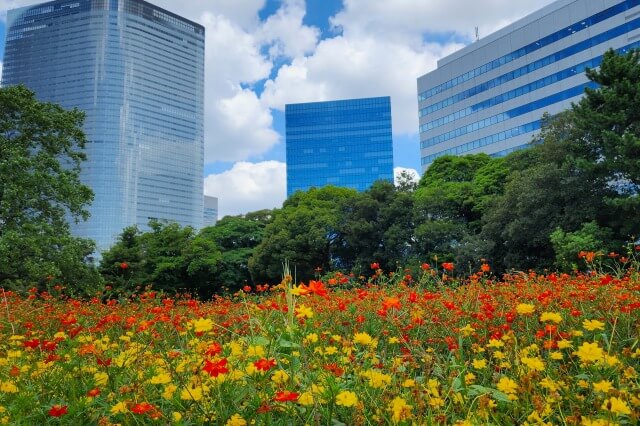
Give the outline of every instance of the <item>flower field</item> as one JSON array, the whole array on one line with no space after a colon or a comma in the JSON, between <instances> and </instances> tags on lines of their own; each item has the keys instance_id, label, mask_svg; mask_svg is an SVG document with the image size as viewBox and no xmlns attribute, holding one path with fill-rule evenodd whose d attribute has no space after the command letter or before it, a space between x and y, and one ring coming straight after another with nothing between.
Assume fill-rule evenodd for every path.
<instances>
[{"instance_id":1,"label":"flower field","mask_svg":"<svg viewBox=\"0 0 640 426\"><path fill-rule=\"evenodd\" d=\"M447 264L438 272L425 265L418 276L378 272L370 279L337 274L296 286L289 277L274 288L249 289L229 297L202 302L184 296L168 297L149 291L125 300L110 299L103 294L85 302L66 297L63 290L25 296L3 291L0 328L0 424L217 424L221 425L278 424L294 425L425 424L567 424L586 425L637 424L640 420L640 277L633 267L617 274L556 275L516 274L496 280L485 267L462 282L447 277L455 265Z\"/></svg>"}]
</instances>

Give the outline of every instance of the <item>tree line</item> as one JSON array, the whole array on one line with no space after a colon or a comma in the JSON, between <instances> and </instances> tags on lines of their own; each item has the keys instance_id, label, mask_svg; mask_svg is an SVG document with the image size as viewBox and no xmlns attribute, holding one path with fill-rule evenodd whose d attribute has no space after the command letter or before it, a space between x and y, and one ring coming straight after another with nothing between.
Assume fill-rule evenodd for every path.
<instances>
[{"instance_id":1,"label":"tree line","mask_svg":"<svg viewBox=\"0 0 640 426\"><path fill-rule=\"evenodd\" d=\"M215 226L196 231L173 224L151 223L147 233L133 227L125 229L97 267L85 260L92 250L86 241L65 235L65 241L54 244L50 230L58 226L65 211L80 219L91 193L79 184L75 167L54 172L72 174L61 181L81 191L66 204L57 200L55 209L41 213L31 198L24 200L23 216L19 221L9 208L21 195L0 189L1 224L0 233L0 285L27 279L44 284L42 275L87 282L96 279L123 289L153 283L157 289L193 291L205 296L218 291L280 280L285 259L293 266L298 280L310 279L320 272L341 271L369 274L372 261L387 271L429 263L453 262L460 273L476 270L480 263L489 263L497 274L512 270L569 270L585 266L578 252L621 253L625 245L636 244L640 231L640 53L634 51L621 56L609 50L598 69L587 70L588 79L598 84L598 89L586 89L585 96L569 110L552 117L545 115L543 128L530 147L496 159L485 154L436 158L416 184L405 178L396 185L381 180L364 192L329 186L293 194L281 208L222 218ZM15 151L16 138L24 141L26 152L35 153L28 141L39 144L47 143L22 129L11 134L11 113L5 113L3 96L3 123L10 122L2 130L2 184L8 184L8 173L25 173L25 183L40 176L37 162L25 163L17 158L4 158ZM67 154L73 161L81 161L81 149L51 152L52 157ZM61 267L60 254L65 252L73 271ZM50 120L62 120L54 115L62 112L45 110ZM83 142L82 136L73 134L78 148ZM32 225L45 218L48 227ZM77 125L78 117L68 123L71 128ZM34 256L41 260L25 264Z\"/></svg>"}]
</instances>

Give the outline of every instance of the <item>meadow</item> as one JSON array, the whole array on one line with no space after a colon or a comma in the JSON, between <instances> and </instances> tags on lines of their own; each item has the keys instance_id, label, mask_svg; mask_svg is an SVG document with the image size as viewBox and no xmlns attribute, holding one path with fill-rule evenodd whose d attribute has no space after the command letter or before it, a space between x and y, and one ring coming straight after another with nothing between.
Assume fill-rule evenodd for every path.
<instances>
[{"instance_id":1,"label":"meadow","mask_svg":"<svg viewBox=\"0 0 640 426\"><path fill-rule=\"evenodd\" d=\"M247 287L232 295L201 302L187 295L166 295L147 288L127 298L111 296L109 288L101 289L92 299L80 300L67 296L64 287L22 295L2 289L0 327L0 424L211 424L233 426L255 424L286 425L344 425L385 424L416 425L456 424L591 425L638 424L640 417L640 278L636 251L626 258L616 257L615 267L574 274L515 273L496 278L486 264L466 278L454 278L455 264L424 265L415 277L402 270L389 272L372 263L372 276L364 277L336 273L299 284L288 274L278 286ZM594 263L598 255L585 252L583 258Z\"/></svg>"}]
</instances>

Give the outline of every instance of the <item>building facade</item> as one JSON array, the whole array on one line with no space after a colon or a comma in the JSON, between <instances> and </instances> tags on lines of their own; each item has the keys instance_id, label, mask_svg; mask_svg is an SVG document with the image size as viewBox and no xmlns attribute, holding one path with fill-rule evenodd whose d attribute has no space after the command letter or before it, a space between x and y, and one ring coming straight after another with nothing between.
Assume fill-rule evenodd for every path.
<instances>
[{"instance_id":1,"label":"building facade","mask_svg":"<svg viewBox=\"0 0 640 426\"><path fill-rule=\"evenodd\" d=\"M390 97L369 98L295 104L285 105L286 140L287 196L297 191L330 185L353 188L360 191L366 190L375 180L384 179L393 181L393 155Z\"/></svg>"},{"instance_id":2,"label":"building facade","mask_svg":"<svg viewBox=\"0 0 640 426\"><path fill-rule=\"evenodd\" d=\"M459 155L483 152L495 156L501 156L528 145L541 127L541 118L545 112L556 114L568 108L581 97L586 86L595 87L585 76L585 69L598 67L605 51L612 47L621 53L640 46L640 0L559 0L536 12L438 61L437 69L419 78L417 82L419 107L421 160L423 171L438 157L448 154Z\"/></svg>"},{"instance_id":3,"label":"building facade","mask_svg":"<svg viewBox=\"0 0 640 426\"><path fill-rule=\"evenodd\" d=\"M84 128L88 141L86 148L87 160L83 163L81 178L95 193L89 221L71 225L74 234L96 240L99 252L109 247L124 227L135 224L144 229L151 219L201 228L203 219L203 151L204 27L141 0L58 0L8 11L6 43L2 74L2 86L23 84L35 92L40 100L58 103L67 108L76 107L86 112Z\"/></svg>"},{"instance_id":4,"label":"building facade","mask_svg":"<svg viewBox=\"0 0 640 426\"><path fill-rule=\"evenodd\" d=\"M203 225L204 227L211 226L215 226L217 222L218 214L218 198L204 195L204 202Z\"/></svg>"}]
</instances>

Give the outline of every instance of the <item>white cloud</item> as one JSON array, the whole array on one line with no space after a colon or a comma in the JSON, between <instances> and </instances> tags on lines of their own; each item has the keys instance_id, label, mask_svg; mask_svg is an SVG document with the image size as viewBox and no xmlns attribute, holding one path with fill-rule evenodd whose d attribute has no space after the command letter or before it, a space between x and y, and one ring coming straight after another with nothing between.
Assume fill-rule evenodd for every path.
<instances>
[{"instance_id":1,"label":"white cloud","mask_svg":"<svg viewBox=\"0 0 640 426\"><path fill-rule=\"evenodd\" d=\"M448 0L431 1L409 0L344 0L344 9L333 18L332 23L343 28L346 34L381 34L388 39L401 40L415 39L426 32L435 33L448 33L455 32L471 39L475 36L475 26L479 27L480 35L486 35L554 1L555 0Z\"/></svg>"},{"instance_id":2,"label":"white cloud","mask_svg":"<svg viewBox=\"0 0 640 426\"><path fill-rule=\"evenodd\" d=\"M261 55L259 43L255 37L223 16L205 13L202 18L202 24L206 27L205 54L205 162L222 161L239 161L259 156L268 150L279 141L279 136L272 128L272 120L271 111L259 101L254 91L242 88L241 83L249 84L268 78L273 64Z\"/></svg>"},{"instance_id":3,"label":"white cloud","mask_svg":"<svg viewBox=\"0 0 640 426\"><path fill-rule=\"evenodd\" d=\"M320 33L319 29L303 25L303 19L306 13L305 2L300 0L289 0L284 2L281 8L274 14L268 17L261 27L257 30L256 35L261 41L269 47L269 53L272 58L283 56L292 58L304 55L313 52L317 44Z\"/></svg>"},{"instance_id":4,"label":"white cloud","mask_svg":"<svg viewBox=\"0 0 640 426\"><path fill-rule=\"evenodd\" d=\"M204 181L204 189L205 195L219 197L219 218L228 215L236 215L263 209L280 208L286 197L286 168L285 163L274 161L267 161L258 163L242 162L237 162L232 169L222 173L207 176Z\"/></svg>"},{"instance_id":5,"label":"white cloud","mask_svg":"<svg viewBox=\"0 0 640 426\"><path fill-rule=\"evenodd\" d=\"M400 177L403 172L407 174L407 175L413 179L411 180L417 183L420 179L420 175L417 170L413 169L414 168L395 167L393 171L394 171L394 182L397 184Z\"/></svg>"},{"instance_id":6,"label":"white cloud","mask_svg":"<svg viewBox=\"0 0 640 426\"><path fill-rule=\"evenodd\" d=\"M261 99L266 104L274 108L283 109L286 103L290 103L377 96L391 96L393 121L392 126L395 134L417 134L418 122L416 87L416 78L434 67L438 58L461 47L457 44L422 44L420 49L415 49L407 45L386 40L383 36L338 36L320 42L313 55L303 58L297 58L290 64L280 68L275 79L267 81Z\"/></svg>"}]
</instances>

